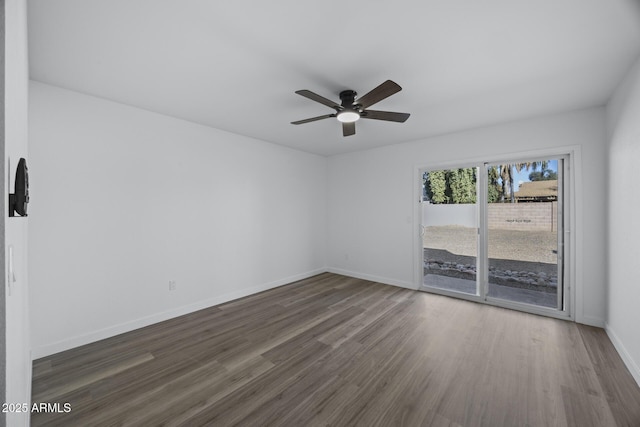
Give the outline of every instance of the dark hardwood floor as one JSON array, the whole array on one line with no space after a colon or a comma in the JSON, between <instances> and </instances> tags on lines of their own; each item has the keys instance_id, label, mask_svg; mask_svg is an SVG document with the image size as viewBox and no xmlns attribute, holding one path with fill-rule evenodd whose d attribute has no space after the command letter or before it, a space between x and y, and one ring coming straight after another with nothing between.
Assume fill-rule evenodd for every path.
<instances>
[{"instance_id":1,"label":"dark hardwood floor","mask_svg":"<svg viewBox=\"0 0 640 427\"><path fill-rule=\"evenodd\" d=\"M32 413L32 425L63 426L180 426L313 426L317 425L354 426L640 426L640 390L602 329L326 273L302 281L194 313L34 361L33 402L71 403L70 413Z\"/></svg>"}]
</instances>

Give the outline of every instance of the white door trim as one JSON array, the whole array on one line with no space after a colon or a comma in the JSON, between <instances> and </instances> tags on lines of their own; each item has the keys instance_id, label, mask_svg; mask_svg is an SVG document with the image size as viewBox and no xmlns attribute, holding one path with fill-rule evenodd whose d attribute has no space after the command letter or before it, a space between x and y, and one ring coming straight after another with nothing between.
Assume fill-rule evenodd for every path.
<instances>
[{"instance_id":1,"label":"white door trim","mask_svg":"<svg viewBox=\"0 0 640 427\"><path fill-rule=\"evenodd\" d=\"M582 185L576 178L581 176L581 146L566 146L547 149L508 153L496 156L461 159L460 161L443 161L422 163L414 165L414 223L416 232L414 234L414 288L421 289L423 281L423 251L421 234L422 224L422 171L427 170L438 170L481 166L487 163L491 164L525 158L564 158L564 197L563 218L565 238L563 280L566 303L565 311L561 311L519 303L482 297L486 290L481 290L479 295L471 295L437 289L429 292L441 294L527 312L585 323L583 313L583 289L575 284L581 282L582 258L581 243L582 215L576 207L582 205ZM481 244L486 245L486 223L486 214L480 214L485 216L480 223ZM487 283L488 271L479 265L478 272L482 284ZM484 200L484 196L478 199L479 203Z\"/></svg>"}]
</instances>

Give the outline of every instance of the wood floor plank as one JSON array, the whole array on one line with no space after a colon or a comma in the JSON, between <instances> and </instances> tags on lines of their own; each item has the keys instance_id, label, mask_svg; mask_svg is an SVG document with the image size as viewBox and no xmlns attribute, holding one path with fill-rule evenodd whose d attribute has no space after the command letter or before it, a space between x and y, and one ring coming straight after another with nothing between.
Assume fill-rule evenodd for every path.
<instances>
[{"instance_id":1,"label":"wood floor plank","mask_svg":"<svg viewBox=\"0 0 640 427\"><path fill-rule=\"evenodd\" d=\"M362 330L373 321L382 316L389 310L398 304L394 302L386 299L382 299L372 304L364 311L350 320L342 323L320 335L317 339L336 348ZM356 307L362 307L360 304Z\"/></svg>"},{"instance_id":2,"label":"wood floor plank","mask_svg":"<svg viewBox=\"0 0 640 427\"><path fill-rule=\"evenodd\" d=\"M239 421L240 425L282 425L287 414L289 414L292 408L297 408L310 396L323 393L325 389L335 387L338 375L353 356L349 351L338 351L330 349L324 355L304 368L296 377L295 382L256 408Z\"/></svg>"},{"instance_id":3,"label":"wood floor plank","mask_svg":"<svg viewBox=\"0 0 640 427\"><path fill-rule=\"evenodd\" d=\"M173 387L164 399L152 402L148 410L139 413L139 418L128 419L126 424L133 426L143 425L148 426L160 425L167 422L166 412L168 411L174 415L170 421L175 424L181 417L188 418L244 386L257 377L270 370L275 365L261 357L257 357L237 366L233 371L227 371L219 377L202 378L202 377L190 379L181 377L180 381L185 384L180 392L176 393Z\"/></svg>"},{"instance_id":4,"label":"wood floor plank","mask_svg":"<svg viewBox=\"0 0 640 427\"><path fill-rule=\"evenodd\" d=\"M395 377L399 376L404 366L413 363L424 356L415 352L405 352L397 348L390 357L376 361L368 366L366 378L359 377L360 384L355 383L358 387L358 392L349 399L349 404L341 411L328 420L328 425L370 425L371 420L379 419L389 407L378 406L376 396L384 395L388 393L393 394L398 397L394 381Z\"/></svg>"},{"instance_id":5,"label":"wood floor plank","mask_svg":"<svg viewBox=\"0 0 640 427\"><path fill-rule=\"evenodd\" d=\"M561 386L562 400L564 404L567 417L567 425L576 426L592 427L613 426L617 424L613 417L610 407L605 400L591 394L573 390L569 387Z\"/></svg>"},{"instance_id":6,"label":"wood floor plank","mask_svg":"<svg viewBox=\"0 0 640 427\"><path fill-rule=\"evenodd\" d=\"M345 381L339 377L334 377L329 380L325 387L316 391L308 396L293 410L284 415L278 424L284 426L293 426L324 427L328 425L326 420L333 418L344 411L349 402L349 398L358 392L358 387Z\"/></svg>"},{"instance_id":7,"label":"wood floor plank","mask_svg":"<svg viewBox=\"0 0 640 427\"><path fill-rule=\"evenodd\" d=\"M154 391L177 379L199 370L202 364L188 358L155 358L149 362L139 366L134 373L124 371L110 377L101 379L91 384L85 384L79 388L59 397L56 401L72 402L74 409L70 414L59 414L44 418L46 422L38 423L44 419L37 417L31 420L33 425L48 425L55 422L60 422L60 425L91 425L91 422L84 423L80 420L88 419L93 422L97 417L101 419L115 412L120 415L124 412L128 412L138 396L144 395L148 401L154 401ZM218 364L214 360L213 365Z\"/></svg>"},{"instance_id":8,"label":"wood floor plank","mask_svg":"<svg viewBox=\"0 0 640 427\"><path fill-rule=\"evenodd\" d=\"M249 413L257 409L261 405L277 396L297 381L297 377L312 363L330 349L327 345L316 341L302 351L297 353L283 364L276 366L244 387L239 389L222 399L209 406L204 407L197 413L185 420L186 424L199 426L214 425L234 425L238 423Z\"/></svg>"},{"instance_id":9,"label":"wood floor plank","mask_svg":"<svg viewBox=\"0 0 640 427\"><path fill-rule=\"evenodd\" d=\"M578 325L578 329L584 342L595 372L603 389L604 395L611 407L616 409L611 412L619 425L633 425L633 422L640 419L640 395L637 391L637 385L628 371L621 358L606 335L605 331L599 328L583 325Z\"/></svg>"},{"instance_id":10,"label":"wood floor plank","mask_svg":"<svg viewBox=\"0 0 640 427\"><path fill-rule=\"evenodd\" d=\"M362 313L364 310L357 307L351 307L333 315L309 328L304 332L278 345L263 353L263 356L274 363L280 363L290 357L292 353L297 351L311 341L316 340L318 336L336 327L342 323L347 322Z\"/></svg>"},{"instance_id":11,"label":"wood floor plank","mask_svg":"<svg viewBox=\"0 0 640 427\"><path fill-rule=\"evenodd\" d=\"M640 426L640 389L601 329L328 273L323 274L163 322L34 361L33 366L33 401L71 403L71 413L32 413L32 426L208 426L212 425L309 426L431 426L435 427L510 426Z\"/></svg>"},{"instance_id":12,"label":"wood floor plank","mask_svg":"<svg viewBox=\"0 0 640 427\"><path fill-rule=\"evenodd\" d=\"M103 369L99 369L83 375L75 377L73 381L66 379L60 379L56 384L40 390L34 397L34 401L43 402L54 400L74 390L96 382L102 379L110 377L150 361L154 359L153 355L148 353L135 357L126 359L116 364L113 364Z\"/></svg>"}]
</instances>

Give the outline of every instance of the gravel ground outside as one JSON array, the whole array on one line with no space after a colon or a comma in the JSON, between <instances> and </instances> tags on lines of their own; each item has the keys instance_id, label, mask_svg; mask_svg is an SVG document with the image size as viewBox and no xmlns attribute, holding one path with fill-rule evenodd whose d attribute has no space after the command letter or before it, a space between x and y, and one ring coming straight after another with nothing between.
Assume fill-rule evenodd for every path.
<instances>
[{"instance_id":1,"label":"gravel ground outside","mask_svg":"<svg viewBox=\"0 0 640 427\"><path fill-rule=\"evenodd\" d=\"M489 229L489 283L508 287L555 293L557 292L557 236L555 232ZM425 278L434 275L476 281L477 229L459 226L425 226L424 245L424 270Z\"/></svg>"},{"instance_id":2,"label":"gravel ground outside","mask_svg":"<svg viewBox=\"0 0 640 427\"><path fill-rule=\"evenodd\" d=\"M489 258L507 260L557 264L557 236L556 232L538 231L527 231L490 229L488 234ZM424 248L445 250L455 255L470 256L477 256L477 232L475 228L471 228L459 226L431 226L426 228L423 240Z\"/></svg>"}]
</instances>

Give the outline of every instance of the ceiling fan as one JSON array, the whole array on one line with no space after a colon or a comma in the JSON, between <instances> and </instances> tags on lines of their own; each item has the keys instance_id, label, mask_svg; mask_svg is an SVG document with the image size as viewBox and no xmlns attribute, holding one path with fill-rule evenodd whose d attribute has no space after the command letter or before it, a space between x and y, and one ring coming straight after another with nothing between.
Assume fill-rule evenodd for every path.
<instances>
[{"instance_id":1,"label":"ceiling fan","mask_svg":"<svg viewBox=\"0 0 640 427\"><path fill-rule=\"evenodd\" d=\"M332 108L337 111L334 113L320 116L292 122L292 124L297 125L334 117L342 123L343 131L343 136L355 135L355 122L361 118L368 119L382 120L396 122L404 122L409 118L410 114L404 113L370 110L366 109L372 105L398 92L403 89L397 84L389 79L369 92L365 95L356 99L357 93L352 90L345 90L340 93L341 105L308 90L300 90L295 93Z\"/></svg>"}]
</instances>

